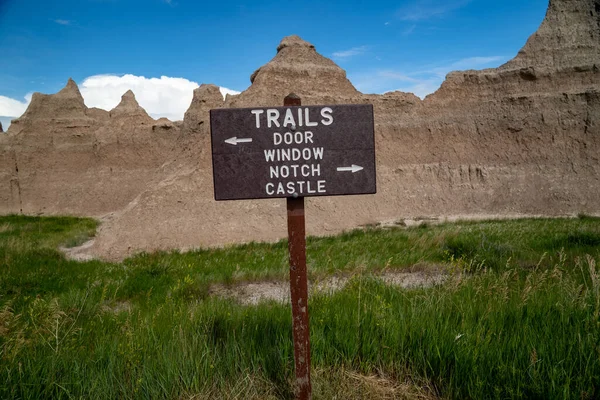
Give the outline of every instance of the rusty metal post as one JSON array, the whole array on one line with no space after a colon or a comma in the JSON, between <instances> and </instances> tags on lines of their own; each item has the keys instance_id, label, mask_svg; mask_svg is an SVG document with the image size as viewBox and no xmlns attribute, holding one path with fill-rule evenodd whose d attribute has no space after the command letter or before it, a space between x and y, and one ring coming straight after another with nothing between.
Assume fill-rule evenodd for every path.
<instances>
[{"instance_id":1,"label":"rusty metal post","mask_svg":"<svg viewBox=\"0 0 600 400\"><path fill-rule=\"evenodd\" d=\"M296 398L300 400L311 400L310 359L309 320L308 307L308 289L307 276L304 198L299 196L294 198L287 198L288 240L290 271L290 285L292 309L294 350L296 383ZM284 98L284 106L301 106L301 99L293 93Z\"/></svg>"}]
</instances>

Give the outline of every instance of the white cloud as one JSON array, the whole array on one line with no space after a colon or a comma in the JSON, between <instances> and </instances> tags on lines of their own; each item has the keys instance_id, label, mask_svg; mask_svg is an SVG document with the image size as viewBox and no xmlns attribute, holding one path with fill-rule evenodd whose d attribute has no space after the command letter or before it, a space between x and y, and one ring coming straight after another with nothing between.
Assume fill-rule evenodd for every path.
<instances>
[{"instance_id":1,"label":"white cloud","mask_svg":"<svg viewBox=\"0 0 600 400\"><path fill-rule=\"evenodd\" d=\"M11 123L12 117L4 117L0 116L0 122L2 125L3 131L6 132ZM0 135L2 134L1 132Z\"/></svg>"},{"instance_id":2,"label":"white cloud","mask_svg":"<svg viewBox=\"0 0 600 400\"><path fill-rule=\"evenodd\" d=\"M181 120L185 111L191 102L194 89L198 87L198 83L182 78L174 78L163 76L159 78L149 78L127 74L122 76L112 75L97 75L86 78L81 84L80 89L87 106L110 110L118 105L123 94L128 90L133 91L139 104L154 118L166 117L172 120Z\"/></svg>"},{"instance_id":3,"label":"white cloud","mask_svg":"<svg viewBox=\"0 0 600 400\"><path fill-rule=\"evenodd\" d=\"M122 96L128 89L133 91L139 104L155 119L166 117L172 120L182 120L185 112L190 105L193 95L193 90L198 87L198 83L186 79L163 76L159 78L149 78L128 74L123 76L111 75L97 75L86 78L80 85L80 90L87 106L100 108L109 111L118 105ZM0 95L0 116L18 118L24 113L31 100L32 93L25 95L25 101L21 101ZM240 92L220 86L221 93L225 99L226 94L236 95ZM7 126L3 123L5 131Z\"/></svg>"},{"instance_id":4,"label":"white cloud","mask_svg":"<svg viewBox=\"0 0 600 400\"><path fill-rule=\"evenodd\" d=\"M192 100L193 90L199 86L197 82L181 78L162 76L158 78L149 78L128 74L123 76L113 75L97 75L86 78L79 86L87 106L111 110L119 103L123 94L128 90L133 91L139 104L154 118L166 117L172 120L181 120ZM448 72L455 70L473 69L497 65L507 59L501 56L469 57L442 65L426 67L410 71L380 70L349 76L360 91L367 93L383 93L395 90L414 93L422 98L438 89ZM12 119L17 118L23 114L29 104L32 94L28 93L22 101L0 95L0 116ZM361 54L368 49L366 45L333 54L343 58ZM240 94L237 90L219 87L224 98L228 94ZM4 130L8 128L4 118L3 123Z\"/></svg>"},{"instance_id":5,"label":"white cloud","mask_svg":"<svg viewBox=\"0 0 600 400\"><path fill-rule=\"evenodd\" d=\"M159 78L149 78L127 74L122 76L112 75L97 75L86 78L81 85L80 90L88 107L95 107L110 110L120 103L122 94L129 90L133 91L139 104L154 118L166 117L172 120L182 120L185 112L190 105L193 95L193 90L198 87L198 83L186 79L163 76ZM225 88L220 89L224 97L226 93L237 94L240 92Z\"/></svg>"},{"instance_id":6,"label":"white cloud","mask_svg":"<svg viewBox=\"0 0 600 400\"><path fill-rule=\"evenodd\" d=\"M4 96L0 96L0 116L11 117L15 118L21 116L25 111L31 100L32 95L33 94L29 93L24 97L25 101L21 101Z\"/></svg>"},{"instance_id":7,"label":"white cloud","mask_svg":"<svg viewBox=\"0 0 600 400\"><path fill-rule=\"evenodd\" d=\"M440 66L429 69L424 69L415 73L417 75L434 75L443 80L449 72L461 70L466 70L479 69L482 67L489 67L507 61L507 58L503 56L492 56L488 57L471 57L462 59Z\"/></svg>"},{"instance_id":8,"label":"white cloud","mask_svg":"<svg viewBox=\"0 0 600 400\"><path fill-rule=\"evenodd\" d=\"M220 91L224 98L225 98L227 94L232 95L236 95L241 94L239 93L241 92L237 91L223 87L219 87Z\"/></svg>"},{"instance_id":9,"label":"white cloud","mask_svg":"<svg viewBox=\"0 0 600 400\"><path fill-rule=\"evenodd\" d=\"M62 25L70 25L71 23L71 21L62 19L57 19L53 21L56 23Z\"/></svg>"},{"instance_id":10,"label":"white cloud","mask_svg":"<svg viewBox=\"0 0 600 400\"><path fill-rule=\"evenodd\" d=\"M437 17L441 17L450 12L463 7L473 0L416 0L399 9L396 14L400 20L407 21L422 21Z\"/></svg>"},{"instance_id":11,"label":"white cloud","mask_svg":"<svg viewBox=\"0 0 600 400\"><path fill-rule=\"evenodd\" d=\"M413 93L419 97L422 98L438 89L441 84L442 80L435 77L426 77L410 76L401 72L388 70L378 70L369 73L365 73L357 76L350 76L350 80L354 83L357 89L364 93L378 93L380 94L397 90Z\"/></svg>"},{"instance_id":12,"label":"white cloud","mask_svg":"<svg viewBox=\"0 0 600 400\"><path fill-rule=\"evenodd\" d=\"M506 57L500 56L492 56L488 57L472 57L459 60L451 64L450 67L453 70L457 70L472 69L476 68L480 66L484 66L506 60Z\"/></svg>"},{"instance_id":13,"label":"white cloud","mask_svg":"<svg viewBox=\"0 0 600 400\"><path fill-rule=\"evenodd\" d=\"M354 82L357 89L365 93L383 93L397 90L413 93L422 99L428 95L436 91L441 85L447 74L452 71L458 70L477 69L483 67L494 67L506 61L506 57L500 56L492 56L490 57L471 57L458 60L444 64L444 65L424 67L410 71L384 70L378 70L367 73L363 73L356 76L350 76L350 80Z\"/></svg>"},{"instance_id":14,"label":"white cloud","mask_svg":"<svg viewBox=\"0 0 600 400\"><path fill-rule=\"evenodd\" d=\"M358 46L360 47L355 47L348 50L334 52L332 55L334 58L341 59L346 59L355 56L363 54L368 50L368 46Z\"/></svg>"}]
</instances>

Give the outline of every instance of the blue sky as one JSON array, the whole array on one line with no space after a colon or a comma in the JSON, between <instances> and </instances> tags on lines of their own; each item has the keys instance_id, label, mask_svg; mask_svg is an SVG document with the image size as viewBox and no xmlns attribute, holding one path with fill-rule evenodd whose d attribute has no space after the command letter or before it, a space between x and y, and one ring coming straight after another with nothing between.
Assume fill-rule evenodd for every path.
<instances>
[{"instance_id":1,"label":"blue sky","mask_svg":"<svg viewBox=\"0 0 600 400\"><path fill-rule=\"evenodd\" d=\"M495 67L512 58L541 23L547 7L547 0L476 0L316 1L275 1L111 0L0 0L0 116L15 117L24 110L32 92L53 93L61 89L70 76L79 84L87 105L112 108L126 89L132 88L141 104L154 116L181 118L191 99L191 92L198 83L212 83L237 91L247 89L252 72L272 58L282 37L295 33L315 45L318 52L332 59L347 71L349 79L364 93L380 93L398 89L414 92L421 97L436 90L449 70L476 69Z\"/></svg>"}]
</instances>

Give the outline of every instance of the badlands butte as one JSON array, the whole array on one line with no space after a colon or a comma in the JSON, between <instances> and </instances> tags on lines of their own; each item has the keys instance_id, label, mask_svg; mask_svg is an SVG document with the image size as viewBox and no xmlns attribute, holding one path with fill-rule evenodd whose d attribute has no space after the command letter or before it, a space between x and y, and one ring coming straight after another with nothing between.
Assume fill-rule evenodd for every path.
<instances>
[{"instance_id":1,"label":"badlands butte","mask_svg":"<svg viewBox=\"0 0 600 400\"><path fill-rule=\"evenodd\" d=\"M307 200L307 232L312 235L332 234L366 224L420 217L547 215L600 214L600 0L551 0L545 19L515 58L495 70L451 72L439 90L422 101L411 93L395 92L379 95L365 95L356 90L342 69L297 36L283 38L273 59L250 76L252 84L244 93L223 98L217 86L205 84L196 89L183 121L154 120L138 104L132 91L124 94L121 103L110 112L86 106L75 82L70 79L65 88L54 95L34 94L27 111L0 136L0 213L93 216L103 221L89 254L108 259L119 259L143 250L201 247L248 241L271 241L286 237L286 207L284 199L248 201L215 202L213 196L209 111L214 108L279 106L291 91L301 96L303 105L330 104L372 104L374 108L378 191L377 195L311 198Z\"/></svg>"}]
</instances>

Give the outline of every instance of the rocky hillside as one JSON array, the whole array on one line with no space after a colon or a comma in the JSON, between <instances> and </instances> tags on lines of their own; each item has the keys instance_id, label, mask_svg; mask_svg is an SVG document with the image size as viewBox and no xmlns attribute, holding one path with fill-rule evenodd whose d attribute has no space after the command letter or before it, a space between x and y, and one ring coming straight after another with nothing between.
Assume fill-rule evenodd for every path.
<instances>
[{"instance_id":1,"label":"rocky hillside","mask_svg":"<svg viewBox=\"0 0 600 400\"><path fill-rule=\"evenodd\" d=\"M186 248L253 240L276 240L286 235L285 200L214 202L213 197L208 110L216 107L278 106L290 91L300 95L304 104L369 103L374 104L378 166L378 195L318 198L307 200L308 234L328 234L366 224L420 216L559 215L600 212L600 129L600 0L551 0L544 22L514 59L495 70L452 72L439 90L422 101L412 94L397 92L381 95L363 95L355 89L341 68L317 52L314 46L295 36L283 38L273 59L250 76L252 84L244 93L224 99L215 85L203 85L194 91L194 96L183 122L153 121L137 103L132 92L125 93L121 104L109 112L86 108L74 81L56 95L35 95L26 113L11 125L7 135L0 136L0 185L8 190L0 191L0 212L91 215L104 218L93 252L106 258L119 258L140 250Z\"/></svg>"}]
</instances>

